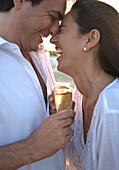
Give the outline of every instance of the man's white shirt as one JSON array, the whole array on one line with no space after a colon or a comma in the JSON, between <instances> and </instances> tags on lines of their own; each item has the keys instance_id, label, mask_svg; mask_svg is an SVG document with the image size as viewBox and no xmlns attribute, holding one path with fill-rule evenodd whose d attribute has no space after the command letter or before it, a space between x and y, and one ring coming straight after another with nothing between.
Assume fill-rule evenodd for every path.
<instances>
[{"instance_id":1,"label":"man's white shirt","mask_svg":"<svg viewBox=\"0 0 119 170\"><path fill-rule=\"evenodd\" d=\"M9 42L0 37L0 146L7 145L25 139L33 133L39 126L43 122L45 118L49 116L49 102L46 111L46 106L44 100L42 89L36 74L33 68L29 62L23 57L18 46L15 44ZM48 95L50 94L53 89L54 85L54 79L51 67L46 55L40 50L38 51L29 53L37 67L47 87L47 91ZM65 165L65 161L63 151L61 150L51 157L32 164L26 165L18 169L23 170L64 170Z\"/></svg>"}]
</instances>

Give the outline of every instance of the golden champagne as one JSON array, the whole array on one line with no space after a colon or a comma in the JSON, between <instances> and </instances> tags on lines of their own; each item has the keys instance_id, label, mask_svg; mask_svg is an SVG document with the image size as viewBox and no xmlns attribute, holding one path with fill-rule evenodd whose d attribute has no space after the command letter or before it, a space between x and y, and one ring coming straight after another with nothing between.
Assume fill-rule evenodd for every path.
<instances>
[{"instance_id":1,"label":"golden champagne","mask_svg":"<svg viewBox=\"0 0 119 170\"><path fill-rule=\"evenodd\" d=\"M72 92L71 88L68 88L64 86L62 86L55 89L55 103L57 112L59 112L63 110L70 110L71 109L72 101Z\"/></svg>"}]
</instances>

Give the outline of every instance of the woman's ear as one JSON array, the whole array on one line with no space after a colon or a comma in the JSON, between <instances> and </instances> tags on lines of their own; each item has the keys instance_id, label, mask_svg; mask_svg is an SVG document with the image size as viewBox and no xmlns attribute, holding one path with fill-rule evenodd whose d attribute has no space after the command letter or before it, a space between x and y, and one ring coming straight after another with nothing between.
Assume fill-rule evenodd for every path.
<instances>
[{"instance_id":1,"label":"woman's ear","mask_svg":"<svg viewBox=\"0 0 119 170\"><path fill-rule=\"evenodd\" d=\"M86 46L87 50L90 49L96 45L97 45L100 40L100 32L96 29L91 30L88 34L88 39L86 43Z\"/></svg>"},{"instance_id":2,"label":"woman's ear","mask_svg":"<svg viewBox=\"0 0 119 170\"><path fill-rule=\"evenodd\" d=\"M22 6L25 2L25 0L13 0L15 8L18 10L19 10L23 7Z\"/></svg>"}]
</instances>

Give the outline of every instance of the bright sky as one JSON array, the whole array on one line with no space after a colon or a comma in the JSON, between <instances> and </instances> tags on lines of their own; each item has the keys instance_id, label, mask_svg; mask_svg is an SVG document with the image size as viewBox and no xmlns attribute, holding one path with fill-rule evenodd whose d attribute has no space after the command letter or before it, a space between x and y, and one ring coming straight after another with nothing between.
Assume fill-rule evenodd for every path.
<instances>
[{"instance_id":1,"label":"bright sky","mask_svg":"<svg viewBox=\"0 0 119 170\"><path fill-rule=\"evenodd\" d=\"M55 51L55 46L49 42L50 36L48 38L44 38L44 43L43 43L45 47L45 50ZM119 0L99 0L111 5L112 6L119 12ZM73 0L68 0L67 8L66 12L68 12L70 10L72 3L72 1L75 1Z\"/></svg>"},{"instance_id":2,"label":"bright sky","mask_svg":"<svg viewBox=\"0 0 119 170\"><path fill-rule=\"evenodd\" d=\"M119 0L99 0L111 5L112 6L119 12Z\"/></svg>"}]
</instances>

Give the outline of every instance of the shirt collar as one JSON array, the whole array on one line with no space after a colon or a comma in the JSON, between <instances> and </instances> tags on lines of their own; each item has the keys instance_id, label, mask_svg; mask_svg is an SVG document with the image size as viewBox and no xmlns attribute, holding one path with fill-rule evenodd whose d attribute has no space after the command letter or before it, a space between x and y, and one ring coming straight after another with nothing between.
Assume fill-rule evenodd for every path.
<instances>
[{"instance_id":1,"label":"shirt collar","mask_svg":"<svg viewBox=\"0 0 119 170\"><path fill-rule=\"evenodd\" d=\"M1 37L0 38L0 46L5 43L8 43L6 40Z\"/></svg>"},{"instance_id":2,"label":"shirt collar","mask_svg":"<svg viewBox=\"0 0 119 170\"><path fill-rule=\"evenodd\" d=\"M1 37L0 38L0 46L4 45L5 44L9 45L10 46L15 49L15 48L19 48L18 45L15 44L8 41Z\"/></svg>"}]
</instances>

